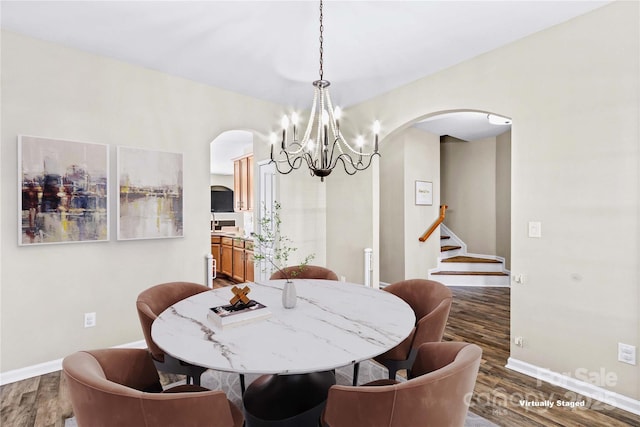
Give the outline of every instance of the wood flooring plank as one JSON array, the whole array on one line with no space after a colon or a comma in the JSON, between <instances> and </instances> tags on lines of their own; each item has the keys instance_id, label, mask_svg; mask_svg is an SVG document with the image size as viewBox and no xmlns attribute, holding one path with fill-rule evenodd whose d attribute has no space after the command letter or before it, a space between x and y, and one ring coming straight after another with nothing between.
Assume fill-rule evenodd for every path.
<instances>
[{"instance_id":1,"label":"wood flooring plank","mask_svg":"<svg viewBox=\"0 0 640 427\"><path fill-rule=\"evenodd\" d=\"M35 405L36 407L36 416L34 422L34 427L54 427L61 424L68 415L61 413L60 388L61 372L56 372L42 376L37 392Z\"/></svg>"}]
</instances>

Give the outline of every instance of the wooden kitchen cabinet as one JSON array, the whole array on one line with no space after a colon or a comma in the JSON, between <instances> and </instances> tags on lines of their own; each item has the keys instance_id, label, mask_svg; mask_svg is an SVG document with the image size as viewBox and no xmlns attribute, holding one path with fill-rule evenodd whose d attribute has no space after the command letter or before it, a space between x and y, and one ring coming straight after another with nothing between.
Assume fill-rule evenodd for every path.
<instances>
[{"instance_id":1,"label":"wooden kitchen cabinet","mask_svg":"<svg viewBox=\"0 0 640 427\"><path fill-rule=\"evenodd\" d=\"M245 282L245 268L244 259L245 253L244 244L245 242L243 240L235 239L233 243L233 254L232 279L238 282Z\"/></svg>"},{"instance_id":2,"label":"wooden kitchen cabinet","mask_svg":"<svg viewBox=\"0 0 640 427\"><path fill-rule=\"evenodd\" d=\"M221 253L220 272L224 274L229 277L232 277L233 273L233 239L229 237L221 237Z\"/></svg>"},{"instance_id":3,"label":"wooden kitchen cabinet","mask_svg":"<svg viewBox=\"0 0 640 427\"><path fill-rule=\"evenodd\" d=\"M253 154L234 159L234 207L235 211L249 211L253 210L253 187L254 183L253 174Z\"/></svg>"},{"instance_id":4,"label":"wooden kitchen cabinet","mask_svg":"<svg viewBox=\"0 0 640 427\"><path fill-rule=\"evenodd\" d=\"M216 258L217 268L218 273L223 274L237 283L252 282L254 278L253 241L240 238L212 236L211 240L212 252L213 257ZM217 253L219 258L215 257Z\"/></svg>"},{"instance_id":5,"label":"wooden kitchen cabinet","mask_svg":"<svg viewBox=\"0 0 640 427\"><path fill-rule=\"evenodd\" d=\"M246 241L245 244L244 265L245 273L245 282L254 282L254 275L253 242L251 241Z\"/></svg>"}]
</instances>

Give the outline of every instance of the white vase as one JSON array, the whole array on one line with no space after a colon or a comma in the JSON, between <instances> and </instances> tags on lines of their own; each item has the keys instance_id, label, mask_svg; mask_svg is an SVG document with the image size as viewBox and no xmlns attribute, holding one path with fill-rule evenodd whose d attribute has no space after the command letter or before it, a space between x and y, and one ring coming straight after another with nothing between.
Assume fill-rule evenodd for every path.
<instances>
[{"instance_id":1,"label":"white vase","mask_svg":"<svg viewBox=\"0 0 640 427\"><path fill-rule=\"evenodd\" d=\"M287 309L294 308L296 304L297 300L297 295L294 281L287 280L284 285L282 293L282 301L283 307Z\"/></svg>"}]
</instances>

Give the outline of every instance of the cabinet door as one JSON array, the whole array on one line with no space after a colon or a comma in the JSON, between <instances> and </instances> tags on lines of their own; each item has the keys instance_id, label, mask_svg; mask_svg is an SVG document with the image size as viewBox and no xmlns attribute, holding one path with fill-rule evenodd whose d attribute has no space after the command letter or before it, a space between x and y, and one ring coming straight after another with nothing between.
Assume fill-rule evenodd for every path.
<instances>
[{"instance_id":1,"label":"cabinet door","mask_svg":"<svg viewBox=\"0 0 640 427\"><path fill-rule=\"evenodd\" d=\"M234 211L245 211L253 209L253 156L249 155L235 160L234 163Z\"/></svg>"},{"instance_id":2,"label":"cabinet door","mask_svg":"<svg viewBox=\"0 0 640 427\"><path fill-rule=\"evenodd\" d=\"M229 277L231 277L233 272L232 273L233 257L233 250L232 246L222 245L221 248L221 253L220 272L224 274Z\"/></svg>"},{"instance_id":3,"label":"cabinet door","mask_svg":"<svg viewBox=\"0 0 640 427\"><path fill-rule=\"evenodd\" d=\"M253 282L254 280L254 267L253 252L251 251L245 251L245 281L248 282Z\"/></svg>"},{"instance_id":4,"label":"cabinet door","mask_svg":"<svg viewBox=\"0 0 640 427\"><path fill-rule=\"evenodd\" d=\"M235 160L234 163L234 211L242 211L242 175L241 160Z\"/></svg>"},{"instance_id":5,"label":"cabinet door","mask_svg":"<svg viewBox=\"0 0 640 427\"><path fill-rule=\"evenodd\" d=\"M233 264L232 268L233 272L232 277L235 281L240 282L245 282L245 274L244 253L245 251L243 247L233 247Z\"/></svg>"},{"instance_id":6,"label":"cabinet door","mask_svg":"<svg viewBox=\"0 0 640 427\"><path fill-rule=\"evenodd\" d=\"M254 184L254 167L253 156L247 157L246 182L246 187L247 191L246 198L246 210L253 210L254 190L253 192Z\"/></svg>"}]
</instances>

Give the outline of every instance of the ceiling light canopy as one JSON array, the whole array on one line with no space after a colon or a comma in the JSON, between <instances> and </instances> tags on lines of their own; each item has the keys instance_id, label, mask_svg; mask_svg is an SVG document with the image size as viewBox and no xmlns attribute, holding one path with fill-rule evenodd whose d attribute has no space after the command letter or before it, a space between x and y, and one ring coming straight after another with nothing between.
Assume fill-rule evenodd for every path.
<instances>
[{"instance_id":1,"label":"ceiling light canopy","mask_svg":"<svg viewBox=\"0 0 640 427\"><path fill-rule=\"evenodd\" d=\"M340 107L333 107L328 89L330 82L323 77L323 4L320 0L320 50L320 62L319 73L320 79L313 82L314 94L308 121L301 139L298 134L298 124L299 118L296 112L282 118L282 135L280 143L279 153L274 157L275 146L278 142L278 137L275 133L271 135L271 162L275 163L278 172L286 175L306 163L312 176L319 176L322 182L340 162L347 174L352 175L359 171L366 169L371 165L374 156L379 156L378 145L378 136L380 129L380 123L376 120L373 125L373 151L366 153L363 149L365 144L362 136L356 137L354 147L347 142L340 129L340 120L342 113Z\"/></svg>"}]
</instances>

